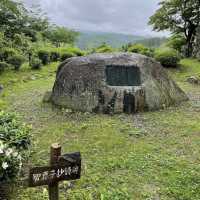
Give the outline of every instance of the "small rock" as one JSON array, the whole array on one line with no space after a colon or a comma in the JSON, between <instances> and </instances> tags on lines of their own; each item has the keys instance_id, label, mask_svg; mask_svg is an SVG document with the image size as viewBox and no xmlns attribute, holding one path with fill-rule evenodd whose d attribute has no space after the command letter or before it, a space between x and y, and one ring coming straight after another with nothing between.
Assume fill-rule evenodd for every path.
<instances>
[{"instance_id":1,"label":"small rock","mask_svg":"<svg viewBox=\"0 0 200 200\"><path fill-rule=\"evenodd\" d=\"M31 80L36 80L36 77L35 76L31 76L30 79Z\"/></svg>"},{"instance_id":2,"label":"small rock","mask_svg":"<svg viewBox=\"0 0 200 200\"><path fill-rule=\"evenodd\" d=\"M195 76L192 76L188 78L187 81L188 82L192 84L198 84L199 86L200 82L200 78Z\"/></svg>"},{"instance_id":3,"label":"small rock","mask_svg":"<svg viewBox=\"0 0 200 200\"><path fill-rule=\"evenodd\" d=\"M3 85L0 85L0 95L2 93L4 88Z\"/></svg>"}]
</instances>

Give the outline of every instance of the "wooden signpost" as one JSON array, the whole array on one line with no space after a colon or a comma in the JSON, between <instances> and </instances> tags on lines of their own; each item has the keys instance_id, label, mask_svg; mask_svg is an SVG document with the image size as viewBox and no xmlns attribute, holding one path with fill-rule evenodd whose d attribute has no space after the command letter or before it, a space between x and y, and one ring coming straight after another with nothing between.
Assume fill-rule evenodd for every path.
<instances>
[{"instance_id":1,"label":"wooden signpost","mask_svg":"<svg viewBox=\"0 0 200 200\"><path fill-rule=\"evenodd\" d=\"M29 176L29 187L33 187L45 185L48 185L49 189L49 200L59 200L58 184L60 181L67 180L73 180L80 179L81 173L81 157L80 152L73 153L69 154L61 155L61 146L58 144L52 144L51 149L50 166L40 167L35 167L30 169Z\"/></svg>"}]
</instances>

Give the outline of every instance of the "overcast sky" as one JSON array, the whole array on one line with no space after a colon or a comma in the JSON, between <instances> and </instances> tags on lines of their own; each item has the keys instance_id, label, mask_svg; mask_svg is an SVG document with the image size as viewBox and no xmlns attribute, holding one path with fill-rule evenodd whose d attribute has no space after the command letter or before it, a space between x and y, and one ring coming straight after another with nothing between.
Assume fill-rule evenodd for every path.
<instances>
[{"instance_id":1,"label":"overcast sky","mask_svg":"<svg viewBox=\"0 0 200 200\"><path fill-rule=\"evenodd\" d=\"M57 24L78 30L87 30L94 31L111 32L124 33L136 35L157 35L155 32L152 32L152 28L147 25L148 19L155 11L158 7L158 2L161 0L23 0L29 7L32 4L40 4L41 8L46 12L49 18L53 22ZM159 33L158 35L164 35L164 33Z\"/></svg>"}]
</instances>

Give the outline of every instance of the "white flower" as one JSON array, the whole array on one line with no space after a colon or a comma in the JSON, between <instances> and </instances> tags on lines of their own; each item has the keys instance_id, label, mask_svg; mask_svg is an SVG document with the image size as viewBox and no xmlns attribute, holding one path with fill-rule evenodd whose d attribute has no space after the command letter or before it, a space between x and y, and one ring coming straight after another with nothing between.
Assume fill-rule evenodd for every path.
<instances>
[{"instance_id":1,"label":"white flower","mask_svg":"<svg viewBox=\"0 0 200 200\"><path fill-rule=\"evenodd\" d=\"M22 167L22 162L20 162L19 165L19 169L23 168Z\"/></svg>"},{"instance_id":2,"label":"white flower","mask_svg":"<svg viewBox=\"0 0 200 200\"><path fill-rule=\"evenodd\" d=\"M5 151L6 156L10 157L9 156L13 153L13 151L10 147L9 149L7 149L6 153Z\"/></svg>"},{"instance_id":3,"label":"white flower","mask_svg":"<svg viewBox=\"0 0 200 200\"><path fill-rule=\"evenodd\" d=\"M0 154L5 153L3 151L5 147L2 141L0 139Z\"/></svg>"},{"instance_id":4,"label":"white flower","mask_svg":"<svg viewBox=\"0 0 200 200\"><path fill-rule=\"evenodd\" d=\"M9 168L8 167L8 163L7 162L3 162L2 164L2 168L5 169Z\"/></svg>"},{"instance_id":5,"label":"white flower","mask_svg":"<svg viewBox=\"0 0 200 200\"><path fill-rule=\"evenodd\" d=\"M17 159L21 160L22 158L20 154L17 156Z\"/></svg>"},{"instance_id":6,"label":"white flower","mask_svg":"<svg viewBox=\"0 0 200 200\"><path fill-rule=\"evenodd\" d=\"M15 157L19 156L18 155L18 152L14 152L13 155Z\"/></svg>"},{"instance_id":7,"label":"white flower","mask_svg":"<svg viewBox=\"0 0 200 200\"><path fill-rule=\"evenodd\" d=\"M0 154L3 154L4 153L3 148L2 149L0 145Z\"/></svg>"}]
</instances>

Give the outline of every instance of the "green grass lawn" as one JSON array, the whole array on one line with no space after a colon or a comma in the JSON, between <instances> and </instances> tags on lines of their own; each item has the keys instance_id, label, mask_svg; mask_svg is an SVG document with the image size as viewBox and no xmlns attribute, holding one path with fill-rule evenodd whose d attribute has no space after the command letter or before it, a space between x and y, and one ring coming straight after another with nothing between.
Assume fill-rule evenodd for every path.
<instances>
[{"instance_id":1,"label":"green grass lawn","mask_svg":"<svg viewBox=\"0 0 200 200\"><path fill-rule=\"evenodd\" d=\"M27 69L26 66L18 73L8 72L1 76L0 83L4 85L5 89L3 94L1 95L0 106L5 109L18 112L24 121L32 125L33 144L31 157L28 166L39 166L47 165L49 161L49 148L51 144L57 142L62 145L64 153L77 151L81 151L83 162L82 176L80 180L73 182L65 182L60 184L60 199L81 200L192 200L200 200L200 86L194 86L186 82L187 77L193 75L200 75L200 63L195 60L186 59L181 61L182 67L170 71L172 76L191 98L191 100L182 104L178 107L172 107L165 110L138 114L133 116L124 114L111 116L107 115L97 115L86 113L70 113L67 109L59 110L48 104L43 104L42 99L46 90L51 90L55 77L55 71L58 64L55 63L45 67L40 71L32 71ZM16 189L12 200L48 200L48 195L45 187L34 188L28 188L19 185Z\"/></svg>"}]
</instances>

